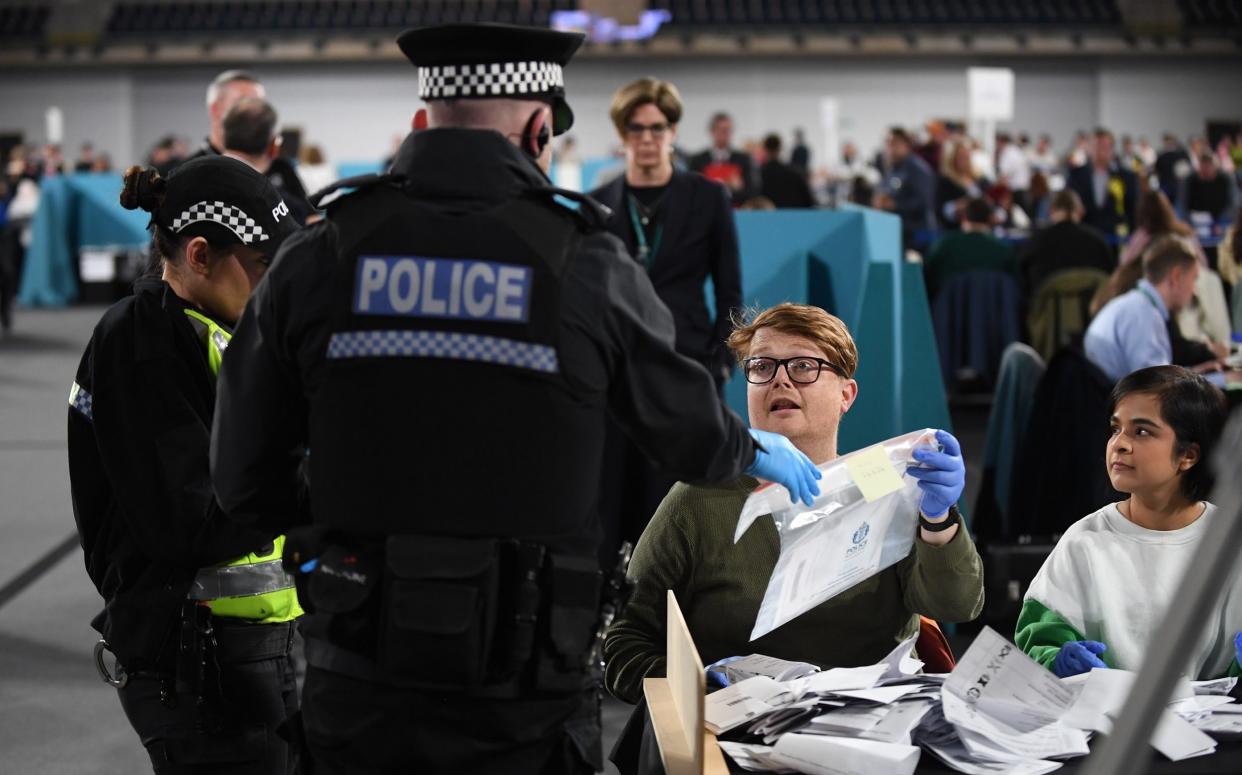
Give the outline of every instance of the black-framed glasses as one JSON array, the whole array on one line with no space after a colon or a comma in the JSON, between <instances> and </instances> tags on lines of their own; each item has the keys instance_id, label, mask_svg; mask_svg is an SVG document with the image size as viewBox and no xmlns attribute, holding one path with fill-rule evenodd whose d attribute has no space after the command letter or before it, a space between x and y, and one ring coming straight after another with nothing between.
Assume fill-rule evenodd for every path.
<instances>
[{"instance_id":1,"label":"black-framed glasses","mask_svg":"<svg viewBox=\"0 0 1242 775\"><path fill-rule=\"evenodd\" d=\"M643 124L635 122L627 122L624 127L627 135L632 138L639 138L646 132L650 132L653 138L658 139L662 138L669 129L671 124L664 122L649 124Z\"/></svg>"},{"instance_id":2,"label":"black-framed glasses","mask_svg":"<svg viewBox=\"0 0 1242 775\"><path fill-rule=\"evenodd\" d=\"M752 384L767 384L774 379L780 367L784 366L791 381L802 384L816 383L823 368L840 375L840 369L833 363L824 359L804 356L782 359L758 356L745 359L741 365L747 381Z\"/></svg>"}]
</instances>

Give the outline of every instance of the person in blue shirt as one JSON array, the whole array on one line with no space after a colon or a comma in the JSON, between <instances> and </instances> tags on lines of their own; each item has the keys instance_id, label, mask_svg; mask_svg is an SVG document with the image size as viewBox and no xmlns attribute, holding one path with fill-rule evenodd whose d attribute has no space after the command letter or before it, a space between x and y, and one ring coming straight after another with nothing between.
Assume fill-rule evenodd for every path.
<instances>
[{"instance_id":1,"label":"person in blue shirt","mask_svg":"<svg viewBox=\"0 0 1242 775\"><path fill-rule=\"evenodd\" d=\"M1104 306L1089 325L1084 337L1084 347L1087 357L1111 380L1115 381L1141 368L1172 364L1172 347L1167 325L1169 319L1189 303L1193 296L1200 267L1194 246L1182 236L1166 235L1155 240L1143 254L1143 277L1135 289L1114 299ZM1224 374L1214 373L1206 377L1217 386L1224 386Z\"/></svg>"}]
</instances>

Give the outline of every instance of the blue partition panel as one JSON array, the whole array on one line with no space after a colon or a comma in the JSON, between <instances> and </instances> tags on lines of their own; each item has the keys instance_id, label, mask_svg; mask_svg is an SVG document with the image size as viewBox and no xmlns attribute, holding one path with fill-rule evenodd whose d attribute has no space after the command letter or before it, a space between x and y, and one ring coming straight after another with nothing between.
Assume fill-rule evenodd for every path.
<instances>
[{"instance_id":1,"label":"blue partition panel","mask_svg":"<svg viewBox=\"0 0 1242 775\"><path fill-rule=\"evenodd\" d=\"M45 305L56 306L69 304L76 300L78 292L76 261L80 249L85 246L141 249L150 241L146 226L151 216L146 212L125 210L118 202L122 184L120 175L113 173L82 173L43 179L41 183L39 204L32 223L32 242L27 252L18 295L19 303L29 306Z\"/></svg>"},{"instance_id":2,"label":"blue partition panel","mask_svg":"<svg viewBox=\"0 0 1242 775\"><path fill-rule=\"evenodd\" d=\"M841 424L839 447L845 453L919 427L950 427L947 403L939 377L939 367L920 267L903 262L899 219L890 214L862 208L835 211L752 211L736 213L741 256L744 298L746 305L763 308L785 301L815 304L840 317L850 329L859 348L859 397ZM726 387L726 401L745 418L745 382L738 373Z\"/></svg>"}]
</instances>

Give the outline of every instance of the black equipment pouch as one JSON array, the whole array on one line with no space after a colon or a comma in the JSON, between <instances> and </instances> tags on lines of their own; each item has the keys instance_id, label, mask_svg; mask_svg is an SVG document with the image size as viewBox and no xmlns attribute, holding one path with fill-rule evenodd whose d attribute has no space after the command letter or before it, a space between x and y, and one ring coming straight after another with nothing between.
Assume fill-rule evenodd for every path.
<instances>
[{"instance_id":1,"label":"black equipment pouch","mask_svg":"<svg viewBox=\"0 0 1242 775\"><path fill-rule=\"evenodd\" d=\"M305 584L307 597L314 613L333 614L343 614L357 610L367 601L378 584L381 574L380 563L374 553L334 544L324 546L314 568L310 573Z\"/></svg>"},{"instance_id":2,"label":"black equipment pouch","mask_svg":"<svg viewBox=\"0 0 1242 775\"><path fill-rule=\"evenodd\" d=\"M591 556L576 556L553 554L548 574L546 595L551 601L546 618L546 652L539 661L536 682L538 690L558 693L580 691L590 686L590 675L586 668L593 645L593 637L600 611L601 576L597 557Z\"/></svg>"},{"instance_id":3,"label":"black equipment pouch","mask_svg":"<svg viewBox=\"0 0 1242 775\"><path fill-rule=\"evenodd\" d=\"M425 536L390 536L386 545L386 571L382 594L382 610L377 657L380 668L392 678L431 689L458 691L479 688L490 681L494 639L498 623L500 587L499 541L492 539L471 539Z\"/></svg>"}]
</instances>

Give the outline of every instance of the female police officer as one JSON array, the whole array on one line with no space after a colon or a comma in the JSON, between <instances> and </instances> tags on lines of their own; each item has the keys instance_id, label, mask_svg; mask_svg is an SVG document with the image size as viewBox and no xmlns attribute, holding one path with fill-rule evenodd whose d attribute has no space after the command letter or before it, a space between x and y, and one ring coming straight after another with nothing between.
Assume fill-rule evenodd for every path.
<instances>
[{"instance_id":1,"label":"female police officer","mask_svg":"<svg viewBox=\"0 0 1242 775\"><path fill-rule=\"evenodd\" d=\"M92 624L104 637L95 650L101 676L118 688L122 707L147 750L156 773L285 773L286 746L275 730L297 707L290 652L295 617L301 613L291 583L279 564L283 538L225 521L210 488L208 454L217 372L231 329L278 246L296 227L279 196L263 176L231 157L207 157L182 164L166 181L154 170L132 167L125 173L122 206L149 211L160 273L136 281L133 294L111 307L98 324L83 356L69 398L68 450L74 511L90 577L106 603ZM104 648L116 654L116 669L105 668Z\"/></svg>"}]
</instances>

